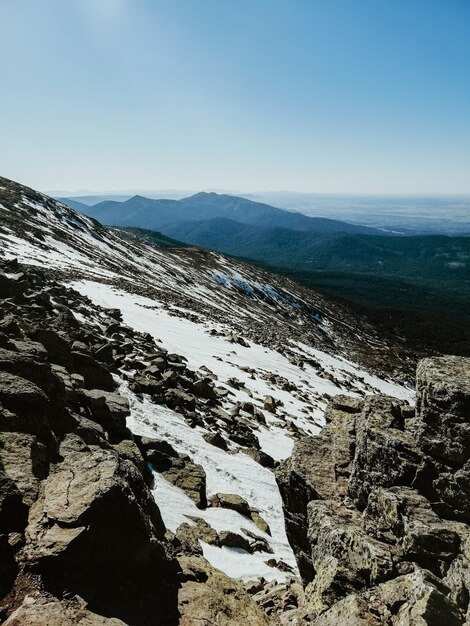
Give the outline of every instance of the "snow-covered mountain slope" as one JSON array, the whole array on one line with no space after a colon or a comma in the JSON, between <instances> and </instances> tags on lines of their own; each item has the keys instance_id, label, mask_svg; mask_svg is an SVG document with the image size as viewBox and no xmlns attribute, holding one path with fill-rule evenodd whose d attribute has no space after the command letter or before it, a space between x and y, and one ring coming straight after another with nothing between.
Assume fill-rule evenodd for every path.
<instances>
[{"instance_id":1,"label":"snow-covered mountain slope","mask_svg":"<svg viewBox=\"0 0 470 626\"><path fill-rule=\"evenodd\" d=\"M99 326L100 307L122 310L123 323L138 333L149 334L164 351L183 357L187 367L203 380L208 378L216 382L220 406L204 411L199 405L191 412L179 411L131 389L133 371L117 373L121 393L129 398L132 413L127 424L135 434L169 442L178 453L186 454L206 471L208 498L218 493L240 495L268 523L270 535L238 511L221 507L198 508L185 492L156 472L154 495L168 529L175 532L181 523L194 523L192 517L202 518L218 531L251 532L265 540L270 550L249 552L238 547L219 547L202 542L206 559L233 577L250 578L256 576L282 579L288 571L296 571L295 561L285 534L281 500L271 466L290 455L295 438L320 431L327 399L336 394L362 395L381 392L411 401L412 391L405 381L412 357L398 341L381 337L371 324L349 307L249 265L207 251L189 248L159 249L130 234L105 227L58 202L5 179L0 179L0 256L47 269L52 276L89 299L75 315L81 321ZM225 439L225 449L208 442L208 434L220 433ZM243 436L231 431L234 419Z\"/></svg>"}]
</instances>

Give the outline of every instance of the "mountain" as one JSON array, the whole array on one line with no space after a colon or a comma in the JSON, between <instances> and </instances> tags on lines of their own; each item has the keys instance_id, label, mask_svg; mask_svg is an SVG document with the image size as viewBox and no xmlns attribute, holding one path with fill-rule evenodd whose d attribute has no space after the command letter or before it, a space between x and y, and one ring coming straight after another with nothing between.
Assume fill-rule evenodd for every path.
<instances>
[{"instance_id":1,"label":"mountain","mask_svg":"<svg viewBox=\"0 0 470 626\"><path fill-rule=\"evenodd\" d=\"M124 202L101 202L90 207L81 207L80 210L108 225L141 227L150 230L160 230L166 233L165 227L191 221L198 221L216 218L224 218L246 224L284 228L298 231L324 233L331 232L342 232L380 234L379 230L363 226L358 226L335 220L317 217L308 217L302 214L287 211L239 197L222 194L202 192L180 200L151 199L140 196L135 196ZM75 201L65 200L72 207Z\"/></svg>"},{"instance_id":2,"label":"mountain","mask_svg":"<svg viewBox=\"0 0 470 626\"><path fill-rule=\"evenodd\" d=\"M470 345L468 299L470 295L470 238L439 235L401 235L281 210L234 196L202 193L182 200L152 200L137 196L125 202L103 202L83 210L104 222L125 227L129 224L145 224L175 239L260 263L309 286L349 300L378 313L383 324L398 328L412 340L415 333L436 348L454 352L461 346L462 355L467 353Z\"/></svg>"},{"instance_id":3,"label":"mountain","mask_svg":"<svg viewBox=\"0 0 470 626\"><path fill-rule=\"evenodd\" d=\"M441 357L419 362L416 411L413 378L420 351L398 336L386 334L357 308L252 265L215 252L183 246L156 235L108 227L52 198L0 177L0 592L4 626L27 623L150 626L210 624L267 626L340 623L345 611L360 618L396 615L405 624L417 615L421 622L463 625L468 603L465 540L468 535L468 449L464 425L470 396L468 359Z\"/></svg>"},{"instance_id":4,"label":"mountain","mask_svg":"<svg viewBox=\"0 0 470 626\"><path fill-rule=\"evenodd\" d=\"M352 270L359 272L390 274L401 276L443 276L463 280L470 275L470 237L424 236L379 236L336 232L330 233L318 233L302 232L281 228L271 228L249 225L223 218L206 220L167 226L165 231L180 240L214 249L221 252L267 262L271 261L275 265L307 269L311 268L341 271Z\"/></svg>"},{"instance_id":5,"label":"mountain","mask_svg":"<svg viewBox=\"0 0 470 626\"><path fill-rule=\"evenodd\" d=\"M309 233L278 228L269 228L244 224L231 220L217 218L208 220L171 225L165 228L166 233L188 243L207 247L225 253L263 263L302 282L375 309L396 308L402 311L419 310L426 314L443 315L443 327L447 323L465 326L470 322L468 303L470 296L470 237L426 236L385 236L339 233Z\"/></svg>"},{"instance_id":6,"label":"mountain","mask_svg":"<svg viewBox=\"0 0 470 626\"><path fill-rule=\"evenodd\" d=\"M86 203L74 198L65 198L63 199L59 199L59 201L64 201L67 205L76 210L83 213L87 211L89 205Z\"/></svg>"},{"instance_id":7,"label":"mountain","mask_svg":"<svg viewBox=\"0 0 470 626\"><path fill-rule=\"evenodd\" d=\"M78 206L91 206L104 201L111 201L122 202L127 200L135 194L128 193L130 194L111 194L89 195L83 195L67 197L63 196L63 197L52 194L56 199L67 204L73 208L77 208L79 210ZM77 203L77 207L73 205Z\"/></svg>"}]
</instances>

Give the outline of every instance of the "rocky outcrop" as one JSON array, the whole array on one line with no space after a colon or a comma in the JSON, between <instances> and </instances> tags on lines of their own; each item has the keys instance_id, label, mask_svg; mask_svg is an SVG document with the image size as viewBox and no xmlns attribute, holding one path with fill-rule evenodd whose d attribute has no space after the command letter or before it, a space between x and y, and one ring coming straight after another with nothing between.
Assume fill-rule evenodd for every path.
<instances>
[{"instance_id":1,"label":"rocky outcrop","mask_svg":"<svg viewBox=\"0 0 470 626\"><path fill-rule=\"evenodd\" d=\"M417 370L417 404L413 432L419 447L430 458L432 480L429 486L431 497L438 504L440 513L446 517L455 518L470 523L470 376L468 360L451 357L442 357L437 359L425 359L419 363Z\"/></svg>"},{"instance_id":2,"label":"rocky outcrop","mask_svg":"<svg viewBox=\"0 0 470 626\"><path fill-rule=\"evenodd\" d=\"M32 571L40 574L44 586L59 596L71 588L86 601L91 609L101 614L112 612L128 623L154 623L147 615L159 610L164 622L165 614L162 592L166 587L169 599L173 592L167 582L176 576L176 566L171 563L162 541L165 529L158 509L137 467L114 451L92 446L84 446L75 435L71 441L64 442L68 449L63 461L55 466L43 484L39 497L30 510L24 555L33 564ZM140 599L138 609L128 600L133 597Z\"/></svg>"},{"instance_id":3,"label":"rocky outcrop","mask_svg":"<svg viewBox=\"0 0 470 626\"><path fill-rule=\"evenodd\" d=\"M287 532L305 584L305 600L302 608L297 610L297 618L320 626L358 624L442 624L463 625L469 618L470 577L468 509L470 482L467 474L470 455L470 358L441 357L422 360L418 366L415 411L405 403L381 395L360 400L338 396L331 401L326 412L327 425L319 436L297 442L290 459L280 464L276 474L284 504Z\"/></svg>"}]
</instances>

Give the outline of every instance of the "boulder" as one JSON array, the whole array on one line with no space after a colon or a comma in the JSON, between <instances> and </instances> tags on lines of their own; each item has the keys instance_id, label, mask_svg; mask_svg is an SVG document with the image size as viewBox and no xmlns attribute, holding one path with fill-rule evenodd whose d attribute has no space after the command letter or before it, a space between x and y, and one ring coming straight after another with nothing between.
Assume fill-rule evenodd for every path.
<instances>
[{"instance_id":1,"label":"boulder","mask_svg":"<svg viewBox=\"0 0 470 626\"><path fill-rule=\"evenodd\" d=\"M245 448L241 451L245 454L251 457L251 458L262 466L270 469L274 469L275 463L274 459L269 455L261 450L258 450L254 448Z\"/></svg>"},{"instance_id":2,"label":"boulder","mask_svg":"<svg viewBox=\"0 0 470 626\"><path fill-rule=\"evenodd\" d=\"M163 472L171 468L174 459L179 459L179 453L172 447L170 443L164 440L156 440L145 437L141 437L136 439L136 442L142 452L145 459L154 466L154 469L158 472Z\"/></svg>"},{"instance_id":3,"label":"boulder","mask_svg":"<svg viewBox=\"0 0 470 626\"><path fill-rule=\"evenodd\" d=\"M233 510L244 516L250 518L257 527L263 532L270 535L271 534L269 526L256 509L253 509L244 498L236 494L215 493L210 499L210 506L215 507L220 507Z\"/></svg>"},{"instance_id":4,"label":"boulder","mask_svg":"<svg viewBox=\"0 0 470 626\"><path fill-rule=\"evenodd\" d=\"M186 392L180 389L169 389L165 394L165 402L168 408L180 410L185 409L189 411L194 411L196 404L196 399L193 395Z\"/></svg>"},{"instance_id":5,"label":"boulder","mask_svg":"<svg viewBox=\"0 0 470 626\"><path fill-rule=\"evenodd\" d=\"M208 432L203 435L204 440L209 443L223 450L227 450L227 443L226 441L219 432Z\"/></svg>"},{"instance_id":6,"label":"boulder","mask_svg":"<svg viewBox=\"0 0 470 626\"><path fill-rule=\"evenodd\" d=\"M215 507L220 507L233 510L245 516L250 517L251 509L246 500L240 496L236 494L217 493L210 498L210 506Z\"/></svg>"},{"instance_id":7,"label":"boulder","mask_svg":"<svg viewBox=\"0 0 470 626\"><path fill-rule=\"evenodd\" d=\"M377 593L370 591L364 596L368 599L377 595L379 599L378 611L387 616L394 613L397 624L421 624L428 626L459 626L463 625L463 616L459 609L449 598L449 588L438 578L427 571L418 568L413 572L386 582L378 586Z\"/></svg>"},{"instance_id":8,"label":"boulder","mask_svg":"<svg viewBox=\"0 0 470 626\"><path fill-rule=\"evenodd\" d=\"M203 555L203 551L199 541L199 539L196 528L188 523L182 523L177 529L173 541L173 545L177 555Z\"/></svg>"},{"instance_id":9,"label":"boulder","mask_svg":"<svg viewBox=\"0 0 470 626\"><path fill-rule=\"evenodd\" d=\"M137 468L144 477L148 478L149 473L152 473L148 469L145 461L140 450L134 441L129 439L124 439L112 445L113 449L119 454L120 458L132 461Z\"/></svg>"},{"instance_id":10,"label":"boulder","mask_svg":"<svg viewBox=\"0 0 470 626\"><path fill-rule=\"evenodd\" d=\"M12 340L12 347L18 352L27 355L33 356L38 358L43 361L47 359L48 355L47 351L41 343L35 341L25 340Z\"/></svg>"},{"instance_id":11,"label":"boulder","mask_svg":"<svg viewBox=\"0 0 470 626\"><path fill-rule=\"evenodd\" d=\"M219 546L220 542L218 533L202 518L194 517L190 517L194 524L185 523L181 524L177 529L173 543L176 547L178 554L198 554L202 555L203 551L199 542L202 541L208 544Z\"/></svg>"},{"instance_id":12,"label":"boulder","mask_svg":"<svg viewBox=\"0 0 470 626\"><path fill-rule=\"evenodd\" d=\"M368 496L373 486L395 486L399 485L412 486L419 472L424 473L425 462L421 453L416 447L412 434L403 428L404 419L401 410L405 403L385 396L373 396L365 399L361 413L356 416L355 454L349 481L349 493L357 505L361 509L366 506Z\"/></svg>"},{"instance_id":13,"label":"boulder","mask_svg":"<svg viewBox=\"0 0 470 626\"><path fill-rule=\"evenodd\" d=\"M300 610L307 622L322 626L337 624L403 624L462 625L469 616L470 578L470 529L467 524L470 508L470 464L467 434L469 423L470 359L445 358L423 360L418 367L416 412L405 402L383 396L372 396L354 400L341 396L332 399L325 412L326 426L318 437L297 441L291 458L279 464L276 475L284 505L287 534L306 585L304 606Z\"/></svg>"},{"instance_id":14,"label":"boulder","mask_svg":"<svg viewBox=\"0 0 470 626\"><path fill-rule=\"evenodd\" d=\"M97 422L76 414L72 414L71 417L73 421L73 424L70 429L79 436L86 444L93 445L98 445L106 448L108 441L105 429L99 424Z\"/></svg>"},{"instance_id":15,"label":"boulder","mask_svg":"<svg viewBox=\"0 0 470 626\"><path fill-rule=\"evenodd\" d=\"M447 356L422 360L419 364L417 370L416 392L417 396L416 417L412 425L414 434L420 447L426 455L432 459L434 470L432 477L432 488L434 493L430 497L436 502L436 510L445 517L470 522L470 358Z\"/></svg>"},{"instance_id":16,"label":"boulder","mask_svg":"<svg viewBox=\"0 0 470 626\"><path fill-rule=\"evenodd\" d=\"M277 403L275 399L271 396L269 395L265 397L263 404L264 409L271 413L275 413L276 411Z\"/></svg>"},{"instance_id":17,"label":"boulder","mask_svg":"<svg viewBox=\"0 0 470 626\"><path fill-rule=\"evenodd\" d=\"M111 436L115 437L128 438L131 436L126 426L126 417L130 414L129 403L125 397L117 393L95 389L84 389L79 391L79 396L89 411L91 419L97 422L107 430Z\"/></svg>"},{"instance_id":18,"label":"boulder","mask_svg":"<svg viewBox=\"0 0 470 626\"><path fill-rule=\"evenodd\" d=\"M211 400L215 399L216 395L213 383L211 379L206 377L207 378L200 379L196 381L192 384L192 390L195 395L199 397Z\"/></svg>"},{"instance_id":19,"label":"boulder","mask_svg":"<svg viewBox=\"0 0 470 626\"><path fill-rule=\"evenodd\" d=\"M176 624L177 566L165 550L162 540L165 530L158 508L139 471L131 461L124 460L113 451L90 446L75 452L71 446L63 461L54 467L43 486L39 499L32 506L26 532L27 542L25 551L34 573L40 574L45 588L57 595L66 591L83 597L91 611L121 619L126 623L147 625L162 624Z\"/></svg>"},{"instance_id":20,"label":"boulder","mask_svg":"<svg viewBox=\"0 0 470 626\"><path fill-rule=\"evenodd\" d=\"M194 501L197 507L202 509L207 507L206 488L206 475L202 466L194 463L188 457L183 459L179 458L173 460L170 468L163 472L163 476L170 482L184 491L189 498Z\"/></svg>"},{"instance_id":21,"label":"boulder","mask_svg":"<svg viewBox=\"0 0 470 626\"><path fill-rule=\"evenodd\" d=\"M64 386L61 380L53 373L50 364L44 362L38 357L27 354L15 352L11 350L0 348L0 371L17 375L33 383L43 391L49 399L50 405L55 407L61 405L65 399Z\"/></svg>"},{"instance_id":22,"label":"boulder","mask_svg":"<svg viewBox=\"0 0 470 626\"><path fill-rule=\"evenodd\" d=\"M22 377L6 372L0 372L0 402L6 408L18 413L25 413L44 412L48 406L48 399L45 393L34 383Z\"/></svg>"},{"instance_id":23,"label":"boulder","mask_svg":"<svg viewBox=\"0 0 470 626\"><path fill-rule=\"evenodd\" d=\"M62 365L68 368L71 366L72 361L70 345L68 341L56 331L49 328L41 328L32 334L31 338L43 345L48 355L50 362Z\"/></svg>"},{"instance_id":24,"label":"boulder","mask_svg":"<svg viewBox=\"0 0 470 626\"><path fill-rule=\"evenodd\" d=\"M308 507L308 537L311 548L311 558L315 574L313 581L309 584L307 598L311 613L320 613L351 592L376 584L393 576L394 572L393 555L390 547L368 536L361 528L361 518L357 512L349 511L330 502L312 501Z\"/></svg>"},{"instance_id":25,"label":"boulder","mask_svg":"<svg viewBox=\"0 0 470 626\"><path fill-rule=\"evenodd\" d=\"M448 522L441 520L433 510L429 501L413 489L404 487L395 487L387 489L376 487L370 493L363 520L365 530L371 535L382 540L395 543L402 553L403 558L414 562L438 575L443 575L449 564L458 554L461 541L458 531L458 525L451 526Z\"/></svg>"},{"instance_id":26,"label":"boulder","mask_svg":"<svg viewBox=\"0 0 470 626\"><path fill-rule=\"evenodd\" d=\"M267 534L271 536L271 531L269 525L257 510L251 509L249 516L258 529Z\"/></svg>"},{"instance_id":27,"label":"boulder","mask_svg":"<svg viewBox=\"0 0 470 626\"><path fill-rule=\"evenodd\" d=\"M248 552L252 552L251 545L249 541L245 538L237 533L230 531L219 531L219 537L220 545L232 548L237 548L242 549Z\"/></svg>"},{"instance_id":28,"label":"boulder","mask_svg":"<svg viewBox=\"0 0 470 626\"><path fill-rule=\"evenodd\" d=\"M326 435L321 435L315 438L309 438L296 442L291 457L280 463L275 472L276 479L282 498L286 529L289 541L294 551L301 576L305 582L312 581L314 572L311 556L311 546L307 535L308 523L308 517L307 508L310 501L321 498L329 498L336 488L331 445L331 439Z\"/></svg>"},{"instance_id":29,"label":"boulder","mask_svg":"<svg viewBox=\"0 0 470 626\"><path fill-rule=\"evenodd\" d=\"M117 386L110 372L106 369L91 356L80 352L72 352L74 371L83 377L85 386L88 389L93 389L98 388L107 391L113 391Z\"/></svg>"},{"instance_id":30,"label":"boulder","mask_svg":"<svg viewBox=\"0 0 470 626\"><path fill-rule=\"evenodd\" d=\"M416 420L415 429L419 447L427 454L435 459L455 468L462 467L470 458L470 358L446 356L424 359L418 363L416 381Z\"/></svg>"}]
</instances>

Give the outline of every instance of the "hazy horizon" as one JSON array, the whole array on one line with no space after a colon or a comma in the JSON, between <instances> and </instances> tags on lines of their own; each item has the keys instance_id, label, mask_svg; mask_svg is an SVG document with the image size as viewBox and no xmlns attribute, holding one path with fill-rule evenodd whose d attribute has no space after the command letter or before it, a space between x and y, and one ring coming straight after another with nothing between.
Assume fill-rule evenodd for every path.
<instances>
[{"instance_id":1,"label":"hazy horizon","mask_svg":"<svg viewBox=\"0 0 470 626\"><path fill-rule=\"evenodd\" d=\"M106 189L102 190L84 189L80 190L48 189L37 188L42 192L53 197L68 197L73 198L77 197L109 195L118 196L149 195L149 197L166 193L176 194L184 196L184 194L211 193L245 196L253 195L270 194L276 195L289 194L300 196L336 197L375 198L410 198L423 199L430 198L443 199L452 197L470 199L470 192L462 193L445 192L435 193L428 193L412 192L408 193L392 192L374 192L344 191L340 192L330 191L319 192L315 191L299 191L292 189L282 189L278 190L268 189L258 189L250 190L210 188L184 189L180 188L156 189Z\"/></svg>"}]
</instances>

